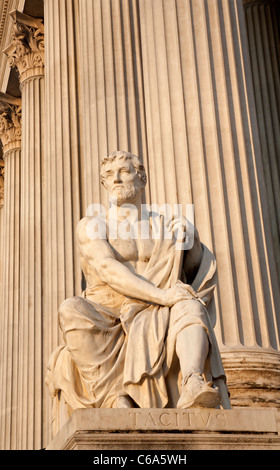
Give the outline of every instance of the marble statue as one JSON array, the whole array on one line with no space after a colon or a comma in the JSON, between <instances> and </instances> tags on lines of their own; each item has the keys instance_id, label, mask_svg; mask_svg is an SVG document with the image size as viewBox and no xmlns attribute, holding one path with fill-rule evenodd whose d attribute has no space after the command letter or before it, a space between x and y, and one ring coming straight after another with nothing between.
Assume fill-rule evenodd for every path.
<instances>
[{"instance_id":1,"label":"marble statue","mask_svg":"<svg viewBox=\"0 0 280 470\"><path fill-rule=\"evenodd\" d=\"M213 329L214 322L207 310L215 288L216 263L213 255L200 241L198 232L186 218L176 216L169 220L162 214L153 214L153 222L158 228L158 236L154 237L149 213L145 212L148 231L145 237L141 236L140 226L143 222L142 196L146 183L146 172L138 157L124 151L116 151L102 159L101 180L110 196L110 207L104 217L93 215L83 218L77 226L77 235L81 264L87 285L82 297L69 298L59 308L59 323L65 342L53 352L49 362L46 382L54 398L60 391L71 410L86 407L129 408L133 407L150 408L230 407L224 371ZM127 213L126 208L130 211L131 226L127 237L112 236L112 232L108 230L108 221L117 229L123 222ZM190 234L193 229L193 242L189 249L178 249L178 238L175 233L181 233L181 244ZM102 236L93 236L92 221L97 222ZM136 226L140 230L133 236Z\"/></svg>"}]
</instances>

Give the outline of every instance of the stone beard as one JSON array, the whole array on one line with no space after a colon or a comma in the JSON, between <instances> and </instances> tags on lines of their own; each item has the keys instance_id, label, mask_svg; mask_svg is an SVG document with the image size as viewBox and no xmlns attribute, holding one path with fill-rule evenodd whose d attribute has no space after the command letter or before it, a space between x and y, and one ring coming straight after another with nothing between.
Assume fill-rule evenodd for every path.
<instances>
[{"instance_id":1,"label":"stone beard","mask_svg":"<svg viewBox=\"0 0 280 470\"><path fill-rule=\"evenodd\" d=\"M213 321L207 310L215 288L216 263L213 255L200 241L195 229L193 246L188 250L176 250L175 230L180 228L187 237L190 226L187 220L182 217L167 221L162 214L152 214L162 234L167 226L173 235L166 240L163 235L154 240L151 233L148 238L110 239L109 235L101 239L88 237L88 227L93 218L89 216L81 220L77 229L77 235L82 269L86 278L87 286L82 296L65 300L59 310L59 324L63 332L64 344L55 350L50 359L46 381L53 398L60 392L71 410L87 407L118 408L183 408L200 407L209 408L230 408L224 372L213 328ZM108 192L111 204L107 216L112 218L112 208L117 226L123 221L122 203L133 205L140 224L142 193L147 182L145 170L138 157L124 151L116 151L104 158L101 169L101 180ZM103 219L100 223L107 224Z\"/></svg>"}]
</instances>

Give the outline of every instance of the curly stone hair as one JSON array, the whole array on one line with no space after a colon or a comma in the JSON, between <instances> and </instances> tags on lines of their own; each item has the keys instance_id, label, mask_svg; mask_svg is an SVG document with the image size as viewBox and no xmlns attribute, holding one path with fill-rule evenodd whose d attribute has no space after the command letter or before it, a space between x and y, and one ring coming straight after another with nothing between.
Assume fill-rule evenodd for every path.
<instances>
[{"instance_id":1,"label":"curly stone hair","mask_svg":"<svg viewBox=\"0 0 280 470\"><path fill-rule=\"evenodd\" d=\"M117 157L121 157L125 159L126 160L131 160L134 167L137 172L140 176L144 184L146 184L147 180L146 172L145 169L138 156L132 154L132 153L124 151L115 151L103 157L101 164L101 170L100 174L101 178L101 182L104 186L104 183L106 178L104 169L105 165L105 164L113 162Z\"/></svg>"}]
</instances>

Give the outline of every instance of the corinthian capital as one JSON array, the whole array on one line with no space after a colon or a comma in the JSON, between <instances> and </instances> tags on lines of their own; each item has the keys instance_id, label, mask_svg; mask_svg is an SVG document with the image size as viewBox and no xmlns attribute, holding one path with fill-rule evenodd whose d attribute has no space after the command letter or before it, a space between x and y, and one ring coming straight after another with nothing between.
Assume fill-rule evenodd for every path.
<instances>
[{"instance_id":1,"label":"corinthian capital","mask_svg":"<svg viewBox=\"0 0 280 470\"><path fill-rule=\"evenodd\" d=\"M0 138L2 142L3 148L3 152L4 156L9 151L13 149L21 147L21 138L22 134L21 123L21 100L16 98L11 97L0 92Z\"/></svg>"},{"instance_id":2,"label":"corinthian capital","mask_svg":"<svg viewBox=\"0 0 280 470\"><path fill-rule=\"evenodd\" d=\"M9 65L12 67L17 67L22 85L26 79L36 76L44 74L44 28L43 21L29 16L15 10L10 13L13 19L13 24L12 41L8 47L3 51L9 57Z\"/></svg>"}]
</instances>

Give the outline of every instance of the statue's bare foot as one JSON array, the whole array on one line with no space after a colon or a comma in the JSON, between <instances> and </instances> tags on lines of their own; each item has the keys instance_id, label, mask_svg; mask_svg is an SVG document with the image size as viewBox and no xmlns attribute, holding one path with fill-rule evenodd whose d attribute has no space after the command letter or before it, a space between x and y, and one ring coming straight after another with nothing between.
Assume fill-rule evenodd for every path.
<instances>
[{"instance_id":1,"label":"statue's bare foot","mask_svg":"<svg viewBox=\"0 0 280 470\"><path fill-rule=\"evenodd\" d=\"M118 396L113 403L112 408L133 408L133 405L131 399L127 396Z\"/></svg>"},{"instance_id":2,"label":"statue's bare foot","mask_svg":"<svg viewBox=\"0 0 280 470\"><path fill-rule=\"evenodd\" d=\"M216 408L220 403L220 394L218 388L213 388L211 382L206 383L203 378L201 374L195 373L190 376L187 381L182 387L181 396L177 404L177 408L184 408L182 409L199 407L212 408Z\"/></svg>"}]
</instances>

